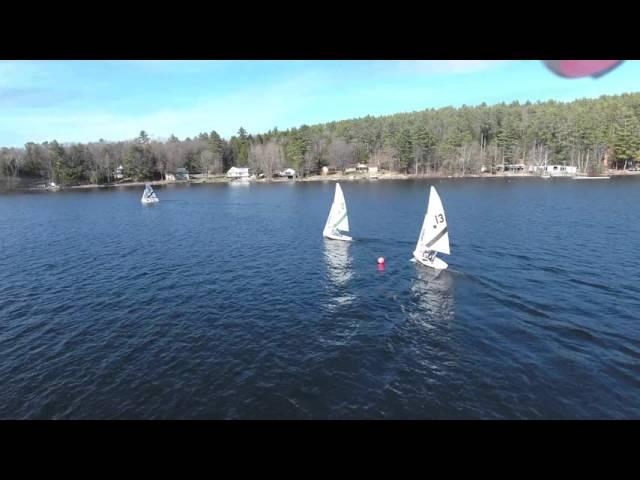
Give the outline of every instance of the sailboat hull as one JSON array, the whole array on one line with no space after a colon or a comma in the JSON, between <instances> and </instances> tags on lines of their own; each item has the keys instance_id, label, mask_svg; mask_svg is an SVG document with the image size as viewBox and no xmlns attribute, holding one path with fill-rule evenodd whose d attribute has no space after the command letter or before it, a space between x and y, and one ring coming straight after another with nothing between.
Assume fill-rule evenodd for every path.
<instances>
[{"instance_id":1,"label":"sailboat hull","mask_svg":"<svg viewBox=\"0 0 640 480\"><path fill-rule=\"evenodd\" d=\"M448 264L444 261L438 257L434 257L433 261L429 261L428 259L423 259L418 257L414 255L414 259L419 263L427 267L433 268L437 270L443 270L448 268Z\"/></svg>"},{"instance_id":2,"label":"sailboat hull","mask_svg":"<svg viewBox=\"0 0 640 480\"><path fill-rule=\"evenodd\" d=\"M151 204L159 202L159 199L157 198L142 198L141 201L144 204Z\"/></svg>"},{"instance_id":3,"label":"sailboat hull","mask_svg":"<svg viewBox=\"0 0 640 480\"><path fill-rule=\"evenodd\" d=\"M341 235L326 234L325 233L324 238L334 240L351 241L353 240L352 237Z\"/></svg>"}]
</instances>

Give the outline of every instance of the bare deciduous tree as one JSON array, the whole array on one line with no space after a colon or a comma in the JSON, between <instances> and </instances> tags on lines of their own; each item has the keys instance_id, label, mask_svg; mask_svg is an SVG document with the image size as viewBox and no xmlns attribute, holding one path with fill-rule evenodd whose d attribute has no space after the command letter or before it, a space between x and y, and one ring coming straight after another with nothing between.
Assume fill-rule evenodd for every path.
<instances>
[{"instance_id":1,"label":"bare deciduous tree","mask_svg":"<svg viewBox=\"0 0 640 480\"><path fill-rule=\"evenodd\" d=\"M201 151L198 157L200 170L203 175L207 177L209 176L209 172L212 166L214 158L214 154L210 150L206 149Z\"/></svg>"},{"instance_id":2,"label":"bare deciduous tree","mask_svg":"<svg viewBox=\"0 0 640 480\"><path fill-rule=\"evenodd\" d=\"M328 159L330 163L335 165L337 169L342 170L354 163L355 148L344 140L339 138L332 141L327 148Z\"/></svg>"},{"instance_id":3,"label":"bare deciduous tree","mask_svg":"<svg viewBox=\"0 0 640 480\"><path fill-rule=\"evenodd\" d=\"M22 149L10 148L3 148L0 152L0 178L3 175L7 177L5 181L10 184L15 184L18 180L20 169L23 167L25 159L25 151Z\"/></svg>"},{"instance_id":4,"label":"bare deciduous tree","mask_svg":"<svg viewBox=\"0 0 640 480\"><path fill-rule=\"evenodd\" d=\"M326 161L327 141L323 138L316 137L312 139L311 143L304 156L303 163L303 170L302 174L307 174L318 171L320 167Z\"/></svg>"},{"instance_id":5,"label":"bare deciduous tree","mask_svg":"<svg viewBox=\"0 0 640 480\"><path fill-rule=\"evenodd\" d=\"M282 169L284 160L283 150L280 144L274 141L269 141L263 144L258 143L251 146L249 153L249 162L252 169L264 174L266 179L270 180L275 172Z\"/></svg>"},{"instance_id":6,"label":"bare deciduous tree","mask_svg":"<svg viewBox=\"0 0 640 480\"><path fill-rule=\"evenodd\" d=\"M171 172L175 172L177 168L182 167L184 164L186 159L185 156L185 148L183 142L176 142L168 141L164 146L165 151L166 155L164 159L166 162L164 166L165 170L163 171L166 179L166 173Z\"/></svg>"}]
</instances>

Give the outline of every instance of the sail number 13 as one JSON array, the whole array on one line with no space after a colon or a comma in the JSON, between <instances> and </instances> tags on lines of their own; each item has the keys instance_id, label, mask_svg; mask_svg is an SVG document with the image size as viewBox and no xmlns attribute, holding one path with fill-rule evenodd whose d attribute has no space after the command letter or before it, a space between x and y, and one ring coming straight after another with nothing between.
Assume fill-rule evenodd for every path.
<instances>
[{"instance_id":1,"label":"sail number 13","mask_svg":"<svg viewBox=\"0 0 640 480\"><path fill-rule=\"evenodd\" d=\"M442 214L439 214L435 215L436 224L440 223L444 223L445 221L444 216Z\"/></svg>"}]
</instances>

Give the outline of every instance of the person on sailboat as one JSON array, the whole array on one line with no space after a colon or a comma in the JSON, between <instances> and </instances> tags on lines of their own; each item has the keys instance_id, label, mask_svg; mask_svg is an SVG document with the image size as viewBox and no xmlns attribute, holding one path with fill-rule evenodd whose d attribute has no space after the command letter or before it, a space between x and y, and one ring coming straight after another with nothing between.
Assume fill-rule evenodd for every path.
<instances>
[{"instance_id":1,"label":"person on sailboat","mask_svg":"<svg viewBox=\"0 0 640 480\"><path fill-rule=\"evenodd\" d=\"M427 250L423 253L423 257L426 261L433 262L434 257L436 256L436 252L435 251L431 251Z\"/></svg>"}]
</instances>

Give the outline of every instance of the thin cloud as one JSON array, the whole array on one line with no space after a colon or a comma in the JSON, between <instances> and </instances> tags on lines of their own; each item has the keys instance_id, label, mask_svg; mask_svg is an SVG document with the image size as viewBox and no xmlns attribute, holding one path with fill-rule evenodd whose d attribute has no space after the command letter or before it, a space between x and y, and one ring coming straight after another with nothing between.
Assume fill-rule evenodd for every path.
<instances>
[{"instance_id":1,"label":"thin cloud","mask_svg":"<svg viewBox=\"0 0 640 480\"><path fill-rule=\"evenodd\" d=\"M8 88L4 88L0 87L0 107L5 108L45 108L54 106L58 106L78 96L70 92L58 91L51 89L26 87Z\"/></svg>"},{"instance_id":2,"label":"thin cloud","mask_svg":"<svg viewBox=\"0 0 640 480\"><path fill-rule=\"evenodd\" d=\"M136 68L150 72L166 74L175 74L198 73L206 72L212 69L221 69L231 65L233 61L225 60L132 60L125 60L121 61L107 61L111 64L117 64Z\"/></svg>"},{"instance_id":3,"label":"thin cloud","mask_svg":"<svg viewBox=\"0 0 640 480\"><path fill-rule=\"evenodd\" d=\"M409 71L419 73L449 74L454 73L470 73L487 70L499 67L510 61L504 60L417 60L415 61L401 61L395 62L397 69L403 73Z\"/></svg>"},{"instance_id":4,"label":"thin cloud","mask_svg":"<svg viewBox=\"0 0 640 480\"><path fill-rule=\"evenodd\" d=\"M316 89L328 80L315 72L296 76L267 87L256 87L241 89L223 96L200 97L185 107L142 112L138 114L129 114L98 111L81 113L34 114L30 112L16 113L11 119L11 126L29 132L29 137L18 141L23 143L29 141L40 142L55 139L61 142L83 142L94 141L100 138L116 141L134 138L142 129L154 138L168 138L172 133L181 138L192 137L203 131L217 130L223 137L230 138L242 125L249 133L260 133L276 126L283 128L282 119L304 109L314 98ZM0 116L0 130L4 120Z\"/></svg>"}]
</instances>

